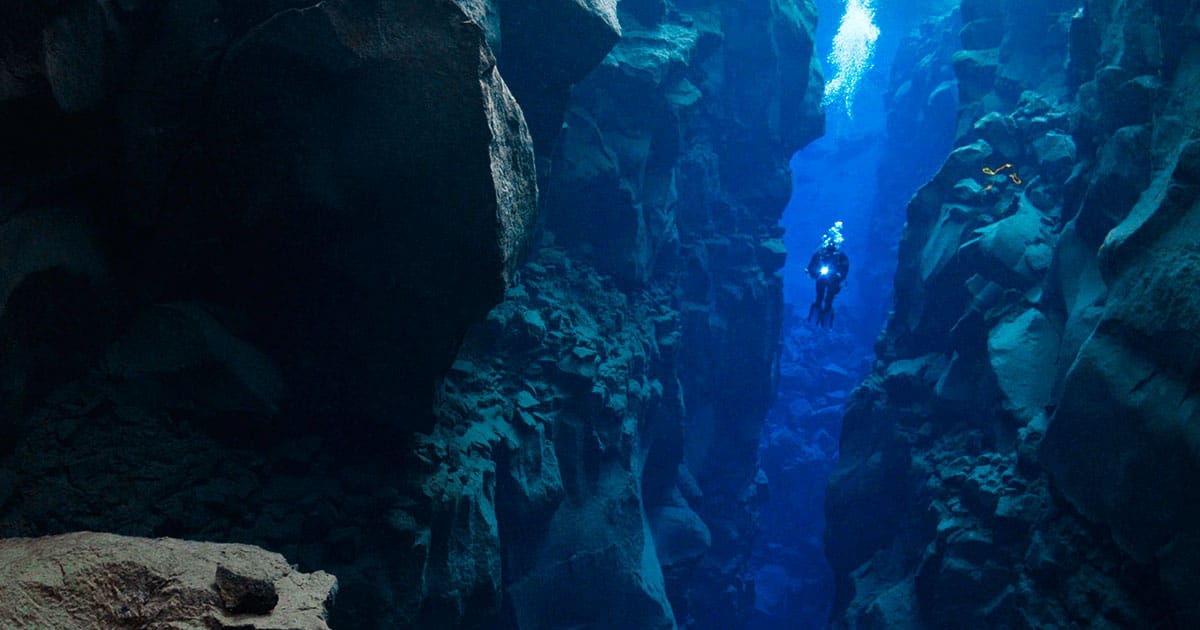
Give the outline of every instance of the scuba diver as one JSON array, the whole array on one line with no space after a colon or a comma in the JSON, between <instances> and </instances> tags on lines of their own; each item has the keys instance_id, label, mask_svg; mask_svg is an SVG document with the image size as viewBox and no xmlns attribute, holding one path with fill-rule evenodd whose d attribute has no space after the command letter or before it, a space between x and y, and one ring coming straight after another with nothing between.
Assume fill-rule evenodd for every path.
<instances>
[{"instance_id":1,"label":"scuba diver","mask_svg":"<svg viewBox=\"0 0 1200 630\"><path fill-rule=\"evenodd\" d=\"M823 235L819 248L814 252L806 269L808 275L816 281L816 299L809 311L809 321L816 319L818 325L832 325L834 316L833 300L844 284L849 268L849 260L845 253L841 251L843 240L841 230L844 224L839 220Z\"/></svg>"}]
</instances>

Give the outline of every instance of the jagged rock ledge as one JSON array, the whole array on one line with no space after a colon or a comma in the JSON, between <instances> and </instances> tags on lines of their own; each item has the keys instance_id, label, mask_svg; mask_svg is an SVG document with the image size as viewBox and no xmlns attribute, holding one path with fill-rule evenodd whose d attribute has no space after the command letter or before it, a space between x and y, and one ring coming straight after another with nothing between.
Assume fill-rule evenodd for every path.
<instances>
[{"instance_id":1,"label":"jagged rock ledge","mask_svg":"<svg viewBox=\"0 0 1200 630\"><path fill-rule=\"evenodd\" d=\"M0 627L9 628L96 630L124 627L135 628L277 630L328 630L327 613L336 591L336 577L323 571L303 573L291 567L282 556L250 545L197 542L166 538L150 539L91 532L78 532L50 537L0 539Z\"/></svg>"}]
</instances>

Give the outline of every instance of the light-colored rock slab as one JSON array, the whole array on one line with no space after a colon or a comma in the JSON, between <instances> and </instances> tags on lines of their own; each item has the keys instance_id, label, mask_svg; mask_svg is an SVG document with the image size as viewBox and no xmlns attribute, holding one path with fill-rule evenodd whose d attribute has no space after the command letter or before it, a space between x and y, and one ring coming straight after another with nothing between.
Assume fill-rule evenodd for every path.
<instances>
[{"instance_id":1,"label":"light-colored rock slab","mask_svg":"<svg viewBox=\"0 0 1200 630\"><path fill-rule=\"evenodd\" d=\"M150 539L91 532L78 532L53 537L0 539L0 628L15 629L110 630L114 628L147 628L179 630L207 630L218 628L327 630L327 608L336 589L336 577L324 572L302 573L291 567L282 556L250 545L195 542L168 538ZM244 577L271 582L279 600L268 614L230 614L223 609L221 597L214 584L218 565Z\"/></svg>"}]
</instances>

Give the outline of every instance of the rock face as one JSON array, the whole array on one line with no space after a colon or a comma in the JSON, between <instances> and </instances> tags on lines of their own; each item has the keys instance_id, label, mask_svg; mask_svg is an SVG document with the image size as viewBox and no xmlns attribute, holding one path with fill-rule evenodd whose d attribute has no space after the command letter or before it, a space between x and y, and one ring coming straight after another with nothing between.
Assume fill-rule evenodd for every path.
<instances>
[{"instance_id":1,"label":"rock face","mask_svg":"<svg viewBox=\"0 0 1200 630\"><path fill-rule=\"evenodd\" d=\"M440 425L417 449L431 465L423 473L432 521L417 537L429 537L413 578L437 589L429 595L447 617L427 620L430 627L445 623L471 625L484 613L497 614L502 594L520 628L550 628L591 624L653 628L674 627L656 550L665 559L693 560L707 549L705 526L683 499L663 508L643 507L648 489L643 482L660 464L659 450L681 437L683 408L673 359L679 345L677 316L661 291L632 299L561 249L542 248L522 275L522 282L467 341L445 384ZM455 591L471 595L460 601Z\"/></svg>"},{"instance_id":2,"label":"rock face","mask_svg":"<svg viewBox=\"0 0 1200 630\"><path fill-rule=\"evenodd\" d=\"M424 562L409 568L437 604L416 623L474 625L507 623L520 627L728 627L744 624L755 602L748 554L766 478L758 473L756 453L761 424L772 395L781 312L779 269L784 256L775 225L788 196L783 166L792 151L819 131L820 82L811 62L813 11L808 3L755 2L735 9L715 4L623 3L618 6L622 37L602 65L576 86L541 185L546 236L506 300L468 339L440 394L439 427L417 448L422 489L405 516ZM731 67L754 57L775 72L750 74Z\"/></svg>"},{"instance_id":3,"label":"rock face","mask_svg":"<svg viewBox=\"0 0 1200 630\"><path fill-rule=\"evenodd\" d=\"M164 538L155 540L86 532L40 538L13 538L0 540L0 623L9 628L77 628L82 630L148 626L173 629L242 628L249 630L327 630L327 608L336 593L336 578L324 572L302 573L290 567L283 557L248 545L203 543Z\"/></svg>"},{"instance_id":4,"label":"rock face","mask_svg":"<svg viewBox=\"0 0 1200 630\"><path fill-rule=\"evenodd\" d=\"M521 102L528 118L538 155L547 159L551 156L559 138L564 112L568 106L572 85L584 79L606 56L621 36L621 26L617 18L617 0L493 0L497 6L505 36L502 43L501 69Z\"/></svg>"},{"instance_id":5,"label":"rock face","mask_svg":"<svg viewBox=\"0 0 1200 630\"><path fill-rule=\"evenodd\" d=\"M468 328L502 298L533 238L537 187L532 141L522 113L497 70L487 3L342 1L245 3L196 0L113 4L80 0L48 6L5 4L0 66L0 284L0 531L6 536L37 536L84 529L253 543L282 551L307 568L332 568L347 575L338 626L397 627L387 606L410 585L394 583L371 563L403 564L409 550L391 548L388 515L402 504L396 470L416 430L433 427L432 397Z\"/></svg>"},{"instance_id":6,"label":"rock face","mask_svg":"<svg viewBox=\"0 0 1200 630\"><path fill-rule=\"evenodd\" d=\"M781 310L779 216L787 197L786 158L820 131L820 77L812 56L813 8L808 1L664 2L433 0L238 3L215 0L106 3L75 0L50 6L11 7L0 52L0 338L0 535L37 536L84 529L258 544L340 576L334 628L557 627L598 623L616 627L725 627L746 619L754 598L747 557L765 481L756 468L759 429L773 390ZM259 611L271 598L256 576L235 571L220 591L232 607ZM542 238L534 247L534 201L541 190Z\"/></svg>"},{"instance_id":7,"label":"rock face","mask_svg":"<svg viewBox=\"0 0 1200 630\"><path fill-rule=\"evenodd\" d=\"M627 282L646 282L677 248L681 233L725 228L724 233L735 231L735 211L711 210L723 203L722 194L781 213L778 200L787 196L788 180L768 146L799 147L822 131L823 121L812 107L820 89L819 63L812 55L812 36L816 15L811 2L754 1L737 8L701 6L652 19L633 9L621 14L626 25L622 41L578 89L566 119L543 199L547 225L561 242L589 251L601 270ZM607 209L602 213L589 211L597 205ZM716 134L717 121L727 126Z\"/></svg>"},{"instance_id":8,"label":"rock face","mask_svg":"<svg viewBox=\"0 0 1200 630\"><path fill-rule=\"evenodd\" d=\"M896 309L880 342L877 369L853 394L845 418L840 461L829 486L828 555L839 583L836 623L845 627L916 627L956 625L1035 627L1096 623L1146 627L1190 626L1197 623L1195 490L1194 405L1195 304L1196 164L1196 9L1183 3L1042 3L1049 11L1010 13L1004 3L963 2L962 52L954 56L962 101L956 148L930 184L910 203L896 280Z\"/></svg>"},{"instance_id":9,"label":"rock face","mask_svg":"<svg viewBox=\"0 0 1200 630\"><path fill-rule=\"evenodd\" d=\"M67 290L42 271L68 275L97 295L78 299L74 316L104 321L106 301L119 303L115 328L150 303L194 298L235 313L251 342L263 348L293 386L286 392L299 410L346 413L416 427L429 424L427 409L435 382L447 368L466 328L500 298L528 244L535 213L536 182L530 138L518 106L495 70L496 63L480 29L449 1L413 3L411 8L365 0L292 8L282 1L269 10L219 2L178 0L159 13L136 7L104 14L101 3L78 1L54 8L13 8L19 26L7 49L6 134L11 140L3 194L4 240L15 244L33 228L40 238L14 252L13 263L3 267L7 313L47 308ZM47 368L27 342L34 334L6 318L20 361L5 361L6 389L13 395Z\"/></svg>"},{"instance_id":10,"label":"rock face","mask_svg":"<svg viewBox=\"0 0 1200 630\"><path fill-rule=\"evenodd\" d=\"M871 216L867 250L880 258L880 263L856 268L855 275L862 274L861 287L889 287L883 291L863 291L866 308L862 318L876 330L886 320L894 299L889 286L895 271L894 262L898 256L896 244L904 228L904 206L916 190L931 178L941 165L939 157L951 148L954 130L944 123L956 116L958 88L951 57L959 48L960 15L957 10L923 22L900 42L893 62L888 92L883 96L887 109L887 138L877 174L877 203Z\"/></svg>"}]
</instances>

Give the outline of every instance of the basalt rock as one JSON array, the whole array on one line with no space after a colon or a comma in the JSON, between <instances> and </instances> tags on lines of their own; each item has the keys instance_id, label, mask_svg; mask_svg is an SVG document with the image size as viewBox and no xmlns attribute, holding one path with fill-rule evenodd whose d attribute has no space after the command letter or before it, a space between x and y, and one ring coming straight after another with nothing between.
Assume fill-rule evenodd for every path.
<instances>
[{"instance_id":1,"label":"basalt rock","mask_svg":"<svg viewBox=\"0 0 1200 630\"><path fill-rule=\"evenodd\" d=\"M162 3L74 1L41 6L5 2L0 69L0 318L0 531L6 536L38 536L82 529L243 542L285 551L306 569L327 568L345 576L339 627L397 627L409 593L377 567L406 565L411 551L385 542L408 531L397 471L415 430L432 426L434 387L449 367L468 328L498 302L514 279L532 237L537 190L532 141L520 108L496 68L494 5L486 2L342 2L175 0Z\"/></svg>"},{"instance_id":2,"label":"basalt rock","mask_svg":"<svg viewBox=\"0 0 1200 630\"><path fill-rule=\"evenodd\" d=\"M495 59L479 26L451 2L413 3L411 10L363 0L292 9L283 1L265 11L208 1L178 0L156 13L138 4L106 12L100 4L81 1L43 10L15 9L16 30L5 51L8 84L6 130L15 149L28 145L36 159L10 163L5 171L5 216L20 211L23 223L58 220L45 238L63 241L49 253L26 252L5 271L9 291L36 266L60 265L75 272L90 248L73 245L82 234L108 253L82 273L117 268L107 281L139 298L124 310L135 313L147 302L200 298L241 313L254 330L251 340L275 359L290 382L293 399L315 410L330 405L382 421L425 424L434 382L445 371L466 328L500 298L529 242L537 197L532 149L521 111L495 69ZM61 221L59 207L72 208L88 233ZM317 380L324 384L325 398L301 400ZM93 125L109 134L71 134L74 125Z\"/></svg>"},{"instance_id":3,"label":"basalt rock","mask_svg":"<svg viewBox=\"0 0 1200 630\"><path fill-rule=\"evenodd\" d=\"M809 1L767 0L733 8L717 3L643 3L617 14L614 2L423 1L95 3L81 1L13 9L12 38L0 42L0 128L8 149L0 157L0 241L20 255L0 267L5 299L0 325L5 413L0 434L0 532L34 536L85 528L260 544L340 576L337 628L544 626L601 623L614 627L730 626L746 620L754 602L749 545L768 480L757 469L758 431L773 391L781 316L779 216L787 197L786 158L820 131L820 77L811 42L815 13ZM545 229L533 263L522 268L539 182L545 194ZM248 581L252 609L271 599Z\"/></svg>"},{"instance_id":4,"label":"basalt rock","mask_svg":"<svg viewBox=\"0 0 1200 630\"><path fill-rule=\"evenodd\" d=\"M936 159L924 158L950 150L954 131L946 127L945 121L953 119L958 103L957 80L953 72L952 55L960 48L956 31L961 19L956 10L922 23L897 49L888 91L884 99L888 107L886 155L881 159L884 164L906 164L904 169L880 168L877 175L879 204L871 216L868 251L895 251L905 220L904 206L917 190L935 174L941 165ZM875 327L886 320L893 303L892 280L895 275L895 256L884 257L884 263L861 268L855 274L863 273L861 287L884 287L884 290L863 291L860 297L867 304L863 319Z\"/></svg>"},{"instance_id":5,"label":"basalt rock","mask_svg":"<svg viewBox=\"0 0 1200 630\"><path fill-rule=\"evenodd\" d=\"M675 167L688 153L705 149L723 157L719 178L726 195L760 207L778 209L786 199L787 186L778 157L761 147L800 146L817 135L822 126L807 105L820 99L811 45L816 13L809 2L754 2L732 14L704 6L648 24L632 16L621 40L596 71L576 87L574 103L566 118L555 169L545 185L544 202L547 225L562 242L576 244L590 253L602 270L630 282L646 282L661 257L673 257L680 229L693 229L692 225L675 221L675 213L696 211L706 217L718 216L722 200L701 196L693 201L694 188L680 185L688 170ZM703 104L719 101L729 114L727 122L737 129L718 137L693 133L706 125ZM609 213L586 212L598 194ZM597 243L599 236L616 242Z\"/></svg>"},{"instance_id":6,"label":"basalt rock","mask_svg":"<svg viewBox=\"0 0 1200 630\"><path fill-rule=\"evenodd\" d=\"M961 6L963 28L960 36L963 50L954 55L954 64L959 83L960 100L964 110L959 117L958 136L966 134L971 126L991 112L1006 113L1014 107L1024 90L1034 89L1046 96L1064 98L1067 94L1066 78L1067 38L1071 15L1079 6L1053 0L1044 3L1044 10L1024 11L1010 1L964 0Z\"/></svg>"},{"instance_id":7,"label":"basalt rock","mask_svg":"<svg viewBox=\"0 0 1200 630\"><path fill-rule=\"evenodd\" d=\"M1000 3L964 2L964 46L991 44L979 21L1004 23L994 70L983 73L978 49L959 58L961 97L958 146L935 179L912 200L900 253L896 310L878 347L881 361L848 403L841 453L829 490L829 556L838 580L836 625L1033 627L1071 625L1087 618L1125 626L1172 627L1196 624L1196 583L1181 568L1195 562L1197 519L1193 477L1198 473L1194 441L1196 310L1191 289L1196 283L1196 143L1188 129L1200 119L1194 100L1195 58L1163 44L1194 38L1195 8L1149 3L1048 4L1057 12L1015 23ZM1028 55L1033 48L1044 56L1036 65Z\"/></svg>"},{"instance_id":8,"label":"basalt rock","mask_svg":"<svg viewBox=\"0 0 1200 630\"><path fill-rule=\"evenodd\" d=\"M1195 334L1200 308L1190 291L1200 273L1200 257L1189 237L1197 222L1194 161L1197 146L1191 141L1178 148L1174 164L1168 164L1127 218L1109 233L1101 252L1110 283L1106 306L1088 341L1084 343L1064 380L1062 400L1041 448L1042 460L1069 501L1087 517L1110 527L1117 545L1140 564L1159 563L1161 582L1181 620L1191 623L1200 618L1194 601L1197 584L1173 568L1193 561L1198 548L1195 532L1200 530L1194 484L1187 482L1200 468L1195 449L1197 412L1196 367L1191 357L1200 340ZM1106 464L1123 461L1119 470Z\"/></svg>"},{"instance_id":9,"label":"basalt rock","mask_svg":"<svg viewBox=\"0 0 1200 630\"><path fill-rule=\"evenodd\" d=\"M268 313L274 351L319 337L323 342L312 350L336 354L305 359L324 363L322 378L330 378L329 368L348 369L345 394L371 415L387 417L402 409L403 393L412 392L411 413L419 413L430 394L424 392L448 366L464 330L499 299L528 242L537 195L530 141L519 109L498 74L479 27L448 3L431 3L404 10L397 6L336 4L278 14L232 45L214 79L213 105L205 124L218 185L239 196L230 218L249 239L234 246L239 258L260 270L243 294L263 298L254 311ZM328 312L330 293L314 292L314 282L323 283L338 296L337 313ZM270 159L279 165L268 172L253 167Z\"/></svg>"},{"instance_id":10,"label":"basalt rock","mask_svg":"<svg viewBox=\"0 0 1200 630\"><path fill-rule=\"evenodd\" d=\"M264 579L250 577L236 573L222 565L217 565L215 586L220 596L222 608L231 614L268 614L279 604L279 595L273 583Z\"/></svg>"},{"instance_id":11,"label":"basalt rock","mask_svg":"<svg viewBox=\"0 0 1200 630\"><path fill-rule=\"evenodd\" d=\"M525 111L538 155L548 159L553 152L570 98L571 86L579 82L604 59L623 34L618 20L616 0L493 0L498 7L504 36L500 50L500 67Z\"/></svg>"},{"instance_id":12,"label":"basalt rock","mask_svg":"<svg viewBox=\"0 0 1200 630\"><path fill-rule=\"evenodd\" d=\"M703 525L677 489L676 475L653 483L642 475L679 442L683 412L672 354L678 350L675 317L661 293L631 300L587 265L572 260L557 248L543 248L522 275L522 282L467 341L443 388L439 427L418 446L425 480L419 502L428 504L433 516L416 549L419 560L408 577L429 595L417 623L431 627L495 624L498 618L532 629L591 623L655 628L673 627L675 623L665 592L662 567L705 551Z\"/></svg>"},{"instance_id":13,"label":"basalt rock","mask_svg":"<svg viewBox=\"0 0 1200 630\"><path fill-rule=\"evenodd\" d=\"M811 48L811 4L763 2L734 11L710 3L659 10L651 3L620 7L621 39L597 69L575 86L551 155L542 154L544 240L505 302L466 341L440 395L438 426L416 449L421 488L412 495L409 525L419 561L404 570L428 597L411 622L421 626L506 624L533 628L596 624L617 627L726 627L746 622L755 601L748 559L758 506L764 501L768 480L756 470L759 428L771 396L781 312L777 218L787 198L782 166L795 147L816 132L820 82L812 79ZM763 62L754 71L722 68L749 56ZM787 100L785 90L802 91L804 100ZM715 136L710 130L728 127L736 134ZM781 108L763 107L763 93ZM510 50L506 32L502 68Z\"/></svg>"},{"instance_id":14,"label":"basalt rock","mask_svg":"<svg viewBox=\"0 0 1200 630\"><path fill-rule=\"evenodd\" d=\"M120 309L112 298L109 262L105 259L96 226L84 211L59 208L44 208L39 211L14 213L0 224L0 246L4 252L0 257L0 338L4 351L0 358L0 396L8 403L0 406L0 427L12 424L15 413L25 404L36 400L56 384L80 376L89 370L103 353L106 343L120 322Z\"/></svg>"},{"instance_id":15,"label":"basalt rock","mask_svg":"<svg viewBox=\"0 0 1200 630\"><path fill-rule=\"evenodd\" d=\"M154 400L146 406L179 406L197 409L210 418L233 414L267 417L278 414L283 390L283 381L272 361L249 344L235 337L199 304L168 304L151 308L132 323L127 331L110 347L105 359L105 372L124 381L129 389Z\"/></svg>"},{"instance_id":16,"label":"basalt rock","mask_svg":"<svg viewBox=\"0 0 1200 630\"><path fill-rule=\"evenodd\" d=\"M324 572L302 573L289 566L282 556L247 545L204 543L165 538L146 539L87 532L40 538L15 538L0 540L0 620L6 627L77 628L84 630L125 627L200 628L243 628L248 630L327 629L328 608L332 604L337 584L335 577Z\"/></svg>"}]
</instances>

